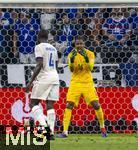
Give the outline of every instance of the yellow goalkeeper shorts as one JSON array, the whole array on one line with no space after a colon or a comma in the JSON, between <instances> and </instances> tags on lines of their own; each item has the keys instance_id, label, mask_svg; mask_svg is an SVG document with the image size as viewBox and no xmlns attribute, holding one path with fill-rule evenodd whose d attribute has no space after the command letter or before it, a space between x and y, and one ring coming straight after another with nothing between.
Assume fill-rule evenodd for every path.
<instances>
[{"instance_id":1,"label":"yellow goalkeeper shorts","mask_svg":"<svg viewBox=\"0 0 138 150\"><path fill-rule=\"evenodd\" d=\"M67 102L73 102L77 108L81 95L82 97L83 95L85 102L86 100L87 105L89 105L92 101L97 100L99 100L96 90L93 84L91 83L74 83L76 84L71 84L68 90L67 97Z\"/></svg>"}]
</instances>

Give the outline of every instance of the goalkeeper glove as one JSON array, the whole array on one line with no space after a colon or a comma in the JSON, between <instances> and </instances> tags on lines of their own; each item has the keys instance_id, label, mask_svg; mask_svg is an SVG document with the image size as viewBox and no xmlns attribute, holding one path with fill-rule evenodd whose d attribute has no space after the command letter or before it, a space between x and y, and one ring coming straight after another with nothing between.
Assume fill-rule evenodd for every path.
<instances>
[{"instance_id":1,"label":"goalkeeper glove","mask_svg":"<svg viewBox=\"0 0 138 150\"><path fill-rule=\"evenodd\" d=\"M71 52L72 54L70 59L71 63L74 63L75 56L77 55L77 51L75 49Z\"/></svg>"},{"instance_id":2,"label":"goalkeeper glove","mask_svg":"<svg viewBox=\"0 0 138 150\"><path fill-rule=\"evenodd\" d=\"M81 49L79 52L84 58L87 63L89 63L89 58L88 57L85 49Z\"/></svg>"}]
</instances>

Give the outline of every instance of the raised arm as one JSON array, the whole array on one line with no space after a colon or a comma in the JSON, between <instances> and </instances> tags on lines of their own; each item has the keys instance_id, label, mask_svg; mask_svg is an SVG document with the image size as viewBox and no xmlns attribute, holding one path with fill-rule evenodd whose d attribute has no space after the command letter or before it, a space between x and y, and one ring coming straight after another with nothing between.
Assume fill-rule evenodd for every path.
<instances>
[{"instance_id":1,"label":"raised arm","mask_svg":"<svg viewBox=\"0 0 138 150\"><path fill-rule=\"evenodd\" d=\"M77 55L77 51L75 49L69 54L68 59L68 66L71 72L75 71L74 70L74 64L75 56Z\"/></svg>"},{"instance_id":2,"label":"raised arm","mask_svg":"<svg viewBox=\"0 0 138 150\"><path fill-rule=\"evenodd\" d=\"M84 58L86 62L88 67L90 70L91 72L93 70L94 64L94 60L95 58L94 53L90 52L92 53L89 53L89 55L87 54L85 49L83 49L80 51L79 52Z\"/></svg>"},{"instance_id":3,"label":"raised arm","mask_svg":"<svg viewBox=\"0 0 138 150\"><path fill-rule=\"evenodd\" d=\"M94 66L94 54L92 55L90 55L89 60L88 64L87 62L88 67L90 70L91 72L93 70Z\"/></svg>"}]
</instances>

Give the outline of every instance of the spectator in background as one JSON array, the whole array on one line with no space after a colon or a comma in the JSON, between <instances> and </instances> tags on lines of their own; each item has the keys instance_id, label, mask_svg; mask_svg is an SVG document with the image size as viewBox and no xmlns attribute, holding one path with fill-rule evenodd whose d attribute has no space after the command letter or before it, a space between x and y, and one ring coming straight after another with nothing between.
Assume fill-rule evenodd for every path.
<instances>
[{"instance_id":1,"label":"spectator in background","mask_svg":"<svg viewBox=\"0 0 138 150\"><path fill-rule=\"evenodd\" d=\"M58 31L63 27L61 27L63 23L63 21L60 14L64 12L63 11L62 9L45 9L41 10L42 14L39 16L41 16L40 19L41 28L49 31L48 39L49 43L53 45L58 51L59 63L61 63L65 62L64 53L67 46L68 41L67 43L66 39L61 39L61 35L62 37L64 34L61 30L60 34ZM66 37L67 33L65 33L65 35ZM59 33L59 36L56 35Z\"/></svg>"},{"instance_id":2,"label":"spectator in background","mask_svg":"<svg viewBox=\"0 0 138 150\"><path fill-rule=\"evenodd\" d=\"M17 60L14 56L13 51L12 53L13 43L14 27L14 19L13 19L11 14L13 10L9 9L0 9L0 64L18 63L17 62Z\"/></svg>"},{"instance_id":3,"label":"spectator in background","mask_svg":"<svg viewBox=\"0 0 138 150\"><path fill-rule=\"evenodd\" d=\"M128 41L128 45L133 46L138 49L138 17L137 12L138 14L138 8L133 9L135 8L132 8L128 9L128 10L130 14L130 18L129 16L128 21L129 22L132 30L131 31L130 40Z\"/></svg>"},{"instance_id":4,"label":"spectator in background","mask_svg":"<svg viewBox=\"0 0 138 150\"><path fill-rule=\"evenodd\" d=\"M138 52L134 52L131 56L128 61L128 63L137 63L138 65Z\"/></svg>"},{"instance_id":5,"label":"spectator in background","mask_svg":"<svg viewBox=\"0 0 138 150\"><path fill-rule=\"evenodd\" d=\"M58 42L61 43L65 43L63 44L68 46L67 47L64 51L64 59L63 63L66 63L67 59L66 60L67 56L72 49L72 44L73 36L72 31L74 28L74 27L70 22L70 20L67 14L64 13L62 16L62 18L60 19L63 19L58 21L60 21L60 26L57 28L61 29L57 31L57 37L56 37Z\"/></svg>"},{"instance_id":6,"label":"spectator in background","mask_svg":"<svg viewBox=\"0 0 138 150\"><path fill-rule=\"evenodd\" d=\"M42 12L40 19L41 24L41 28L45 30L48 30L49 32L48 39L49 43L53 45L58 50L59 62L60 63L62 63L64 60L63 55L64 51L67 46L67 42L64 42L60 43L56 40L55 35L56 37L56 32L55 27L56 29L57 24L55 24L56 20L56 15L58 11L57 9L43 9Z\"/></svg>"},{"instance_id":7,"label":"spectator in background","mask_svg":"<svg viewBox=\"0 0 138 150\"><path fill-rule=\"evenodd\" d=\"M14 25L15 24L18 18L18 13L17 9L13 9L11 12L11 16L13 20Z\"/></svg>"},{"instance_id":8,"label":"spectator in background","mask_svg":"<svg viewBox=\"0 0 138 150\"><path fill-rule=\"evenodd\" d=\"M111 17L107 19L103 25L103 29L104 29L106 34L108 37L108 41L106 43L107 46L114 46L118 48L123 46L127 46L126 43L129 38L130 28L127 18L124 17L122 12L116 12L118 13L113 12L115 13L111 13Z\"/></svg>"},{"instance_id":9,"label":"spectator in background","mask_svg":"<svg viewBox=\"0 0 138 150\"><path fill-rule=\"evenodd\" d=\"M55 9L43 9L42 12L40 21L41 23L41 28L45 30L52 30L54 28L54 24L56 20L56 14L57 10Z\"/></svg>"},{"instance_id":10,"label":"spectator in background","mask_svg":"<svg viewBox=\"0 0 138 150\"><path fill-rule=\"evenodd\" d=\"M83 17L83 13L84 13L80 8L73 19L72 17L71 24L73 24L75 31L74 35L75 37L78 33L78 35L83 35L84 33L83 28L82 30L82 26L84 23L84 19L81 17Z\"/></svg>"},{"instance_id":11,"label":"spectator in background","mask_svg":"<svg viewBox=\"0 0 138 150\"><path fill-rule=\"evenodd\" d=\"M37 36L36 38L39 28L40 30L40 24L36 22L37 21L33 18L31 18L31 15L25 12L21 11L19 15L19 19L17 20L15 25L14 40L14 52L15 56L19 54L20 63L27 64L31 64L35 63L34 51L35 43L36 45Z\"/></svg>"},{"instance_id":12,"label":"spectator in background","mask_svg":"<svg viewBox=\"0 0 138 150\"><path fill-rule=\"evenodd\" d=\"M97 9L96 11L95 9L95 13L89 13L87 18L85 22L86 25L87 23L88 27L85 31L85 34L87 38L86 43L85 43L88 48L93 51L94 51L96 56L95 63L101 63L101 49L100 47L102 43L102 40L106 38L103 38L104 33L103 35L102 23L103 24L105 20L102 15L102 11L101 9ZM90 17L91 16L93 17Z\"/></svg>"},{"instance_id":13,"label":"spectator in background","mask_svg":"<svg viewBox=\"0 0 138 150\"><path fill-rule=\"evenodd\" d=\"M130 50L131 41L130 43L129 40L131 36L132 29L130 24L129 22L129 18L127 18L123 15L125 14L125 10L123 10L124 12L115 12L121 10L116 8L112 10L115 11L111 13L110 18L106 19L106 20L102 27L104 34L107 38L107 40L105 37L105 42L103 38L103 45L106 45L104 49L106 50L103 52L107 54L105 55L102 53L103 62L106 63L126 63L131 56L132 52Z\"/></svg>"},{"instance_id":14,"label":"spectator in background","mask_svg":"<svg viewBox=\"0 0 138 150\"><path fill-rule=\"evenodd\" d=\"M128 45L129 51L130 52L126 52L126 56L129 58L124 62L137 63L138 63L138 52L137 54L138 46L138 15L137 17L138 8L121 8L121 10L126 18L127 18L129 26L129 37L126 43L127 47Z\"/></svg>"},{"instance_id":15,"label":"spectator in background","mask_svg":"<svg viewBox=\"0 0 138 150\"><path fill-rule=\"evenodd\" d=\"M49 34L48 41L49 43L55 47L56 47L56 48L58 52L58 61L59 63L63 63L64 61L64 55L63 55L65 50L67 46L67 43L66 42L60 43L57 41L56 42L55 34L56 36L56 31L55 30L51 30Z\"/></svg>"}]
</instances>

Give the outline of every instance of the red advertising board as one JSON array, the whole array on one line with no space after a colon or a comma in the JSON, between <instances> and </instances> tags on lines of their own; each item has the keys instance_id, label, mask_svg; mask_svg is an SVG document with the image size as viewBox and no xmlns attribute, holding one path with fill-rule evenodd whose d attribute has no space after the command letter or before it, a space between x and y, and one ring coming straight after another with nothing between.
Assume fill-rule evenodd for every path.
<instances>
[{"instance_id":1,"label":"red advertising board","mask_svg":"<svg viewBox=\"0 0 138 150\"><path fill-rule=\"evenodd\" d=\"M105 118L111 121L113 121L117 120L122 117L126 119L128 122L133 120L134 118L138 118L138 107L137 109L138 103L138 88L97 88L98 93L103 110L104 110ZM5 125L19 125L23 123L23 118L33 117L30 111L31 111L29 107L29 103L25 96L25 93L23 88L1 88L0 91L0 124ZM84 100L81 97L79 106L73 110L72 121L74 123L78 125L83 125L85 120L92 121L95 117L94 111L91 107L86 105ZM56 103L55 106L57 118L62 122L64 110L66 105L66 94L68 89L66 88L61 88L60 91L60 97L59 102ZM42 102L42 107L45 113L45 104L46 103Z\"/></svg>"}]
</instances>

